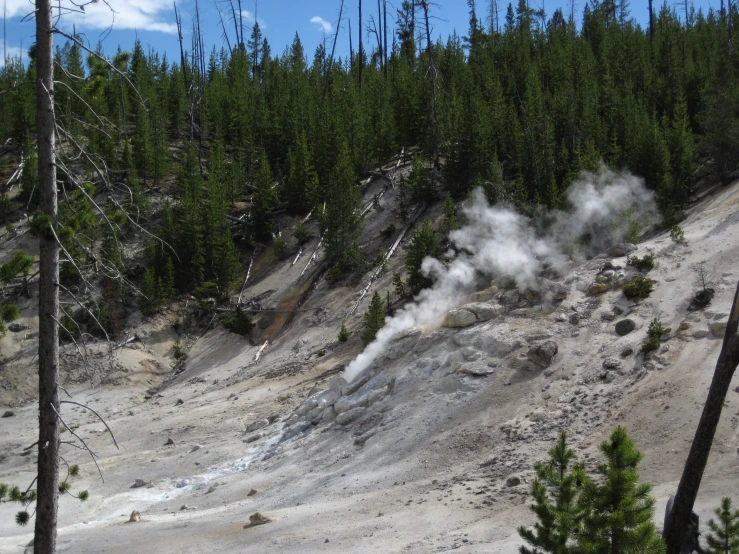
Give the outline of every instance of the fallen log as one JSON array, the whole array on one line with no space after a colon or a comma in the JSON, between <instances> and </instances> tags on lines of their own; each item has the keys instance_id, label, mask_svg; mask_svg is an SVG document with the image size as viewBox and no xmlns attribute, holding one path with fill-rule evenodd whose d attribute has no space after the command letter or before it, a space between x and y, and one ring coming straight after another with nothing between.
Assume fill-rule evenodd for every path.
<instances>
[{"instance_id":1,"label":"fallen log","mask_svg":"<svg viewBox=\"0 0 739 554\"><path fill-rule=\"evenodd\" d=\"M269 341L267 340L258 351L255 356L254 361L254 362L258 362L259 359L262 353L268 345L269 343Z\"/></svg>"}]
</instances>

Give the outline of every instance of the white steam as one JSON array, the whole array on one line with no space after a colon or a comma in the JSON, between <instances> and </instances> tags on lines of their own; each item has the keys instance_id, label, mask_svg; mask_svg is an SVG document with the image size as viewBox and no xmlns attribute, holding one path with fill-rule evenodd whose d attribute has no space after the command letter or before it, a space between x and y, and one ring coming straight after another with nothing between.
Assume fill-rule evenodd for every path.
<instances>
[{"instance_id":1,"label":"white steam","mask_svg":"<svg viewBox=\"0 0 739 554\"><path fill-rule=\"evenodd\" d=\"M616 173L603 167L598 174L585 173L567 190L567 199L570 209L543 214L538 220L549 220L547 228L536 232L532 220L507 207L490 206L480 188L474 191L471 200L462 209L467 221L465 226L449 235L459 254L447 265L433 258L426 258L422 265L423 274L435 276L434 286L422 291L392 318L388 318L374 341L347 366L343 376L349 383L366 369L398 334L410 328L438 325L449 310L459 305L481 276L508 276L515 279L519 289L535 288L544 258L556 267L557 263L565 260L563 249L573 247L574 242L587 234L590 246L597 248L623 240L631 221L644 223L657 214L653 194L645 188L643 180L630 174Z\"/></svg>"}]
</instances>

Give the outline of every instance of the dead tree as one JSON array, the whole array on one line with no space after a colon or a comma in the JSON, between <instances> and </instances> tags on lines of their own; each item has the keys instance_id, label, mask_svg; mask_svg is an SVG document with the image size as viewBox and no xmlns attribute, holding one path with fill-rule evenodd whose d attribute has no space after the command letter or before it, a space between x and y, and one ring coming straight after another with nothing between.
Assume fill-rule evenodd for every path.
<instances>
[{"instance_id":1,"label":"dead tree","mask_svg":"<svg viewBox=\"0 0 739 554\"><path fill-rule=\"evenodd\" d=\"M362 40L363 32L362 5L362 0L358 0L359 8L359 19L358 30L359 38L358 49L359 61L359 72L358 74L359 86L360 91L362 87L362 77L364 61L363 58L363 44Z\"/></svg>"},{"instance_id":2,"label":"dead tree","mask_svg":"<svg viewBox=\"0 0 739 554\"><path fill-rule=\"evenodd\" d=\"M710 452L712 444L732 378L739 363L739 285L738 283L722 346L704 407L682 475L665 531L667 546L667 554L680 554L686 531L689 529L690 518Z\"/></svg>"},{"instance_id":3,"label":"dead tree","mask_svg":"<svg viewBox=\"0 0 739 554\"><path fill-rule=\"evenodd\" d=\"M427 43L428 69L430 76L431 98L431 107L432 143L435 169L440 170L440 164L438 126L436 92L436 86L435 82L436 76L436 70L433 60L433 47L429 19L429 0L418 0L418 4L422 8L425 22L425 31Z\"/></svg>"},{"instance_id":4,"label":"dead tree","mask_svg":"<svg viewBox=\"0 0 739 554\"><path fill-rule=\"evenodd\" d=\"M48 231L40 233L39 288L39 443L37 469L37 495L34 549L34 554L53 554L56 550L58 508L60 424L57 414L60 408L59 389L59 329L56 322L60 312L58 283L59 279L60 248L53 234ZM55 146L56 124L54 112L53 45L53 28L51 0L36 0L36 58L37 70L36 85L38 164L38 181L40 197L40 211L47 227L52 230L58 223Z\"/></svg>"}]
</instances>

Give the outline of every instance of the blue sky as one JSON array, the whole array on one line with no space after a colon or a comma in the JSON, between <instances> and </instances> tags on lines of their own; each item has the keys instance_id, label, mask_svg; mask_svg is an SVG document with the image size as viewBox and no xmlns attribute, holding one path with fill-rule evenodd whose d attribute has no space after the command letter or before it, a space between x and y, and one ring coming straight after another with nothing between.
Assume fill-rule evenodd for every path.
<instances>
[{"instance_id":1,"label":"blue sky","mask_svg":"<svg viewBox=\"0 0 739 554\"><path fill-rule=\"evenodd\" d=\"M70 30L74 24L78 33L83 33L93 46L103 37L103 49L108 53L114 53L119 45L130 50L137 35L146 49L150 47L160 52L166 52L170 60L179 58L172 0L106 0L116 13L112 13L104 0L86 0L85 13L74 13L63 16L61 25ZM269 41L273 54L281 53L292 41L297 31L309 59L324 36L332 37L338 17L339 0L262 0L256 7L254 0L242 0L242 8L247 36L253 24L256 11L263 33ZM26 50L33 41L34 21L22 22L23 17L32 9L31 0L0 0L0 11L5 4L8 54L15 55ZM468 27L467 0L436 0L433 37L447 37L455 28L460 35L465 35ZM207 50L213 45L225 45L214 0L200 0L202 24ZM192 18L194 14L195 0L178 0L178 8L182 11L186 45L188 45ZM647 19L647 0L631 0L631 13L643 26ZM349 51L348 24L344 21L338 38L337 55L345 56ZM347 15L351 20L355 49L357 41L357 0L346 0ZM231 41L235 40L228 1L217 0L224 16ZM363 0L365 27L371 14L376 16L377 0ZM718 8L720 0L693 0L696 9ZM394 28L395 8L401 0L389 0L388 5L388 26ZM570 6L569 0L550 0L544 6L549 14L559 6ZM488 0L477 0L478 15L483 17L488 11ZM575 0L575 9L579 22L586 0ZM529 0L531 7L541 7L546 0ZM501 7L501 20L505 16L506 1L498 0ZM367 44L374 44L374 37L365 37ZM68 0L63 0L62 4L71 5ZM74 0L79 5L83 0Z\"/></svg>"}]
</instances>

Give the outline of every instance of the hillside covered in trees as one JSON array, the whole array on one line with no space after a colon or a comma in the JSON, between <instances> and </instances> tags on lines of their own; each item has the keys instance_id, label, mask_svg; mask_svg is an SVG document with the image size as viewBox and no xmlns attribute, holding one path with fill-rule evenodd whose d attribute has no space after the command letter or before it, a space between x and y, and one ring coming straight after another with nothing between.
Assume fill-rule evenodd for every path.
<instances>
[{"instance_id":1,"label":"hillside covered in trees","mask_svg":"<svg viewBox=\"0 0 739 554\"><path fill-rule=\"evenodd\" d=\"M642 30L630 16L627 2L589 2L580 17L557 10L548 19L522 2L508 6L504 20L484 26L471 0L468 35L432 42L429 24L434 8L432 3L403 1L396 15L396 33L387 44L387 29L375 33L378 43L338 60L330 43L311 54L304 52L299 36L283 53L274 53L256 23L248 37L241 35L207 54L194 21L192 43L174 60L136 44L129 50L93 55L71 40L56 51L55 67L57 116L61 147L70 153L83 146L87 153L74 161L75 173L111 192L110 216L122 218L124 210L174 249L152 241L147 258L147 272L136 279L160 298L142 307L150 312L178 290L189 291L208 281L224 295L239 271L239 257L227 215L235 203L247 202L249 216L237 234L242 251L279 235L274 213L279 209L302 215L318 208L328 258L340 271L358 269L363 261L355 245L357 234L358 178L405 147L419 146L428 161L443 172L451 196L459 201L480 184L490 200L560 207L564 192L582 169L596 169L601 162L641 175L656 195L668 225L686 205L697 176L726 177L739 164L739 63L732 51L732 29L739 21L736 5L719 12L678 14L665 5L654 15L651 27ZM11 59L0 72L0 132L5 164L1 176L18 176L20 195L3 195L0 209L12 219L35 205L35 64L33 46L28 66ZM85 195L70 189L65 208L70 234L62 237L69 256L79 256L93 239L115 250L112 227L101 228ZM150 190L165 190L169 202L148 203ZM110 258L123 265L122 253L108 252ZM10 160L25 160L19 173ZM421 191L441 198L446 191Z\"/></svg>"}]
</instances>

